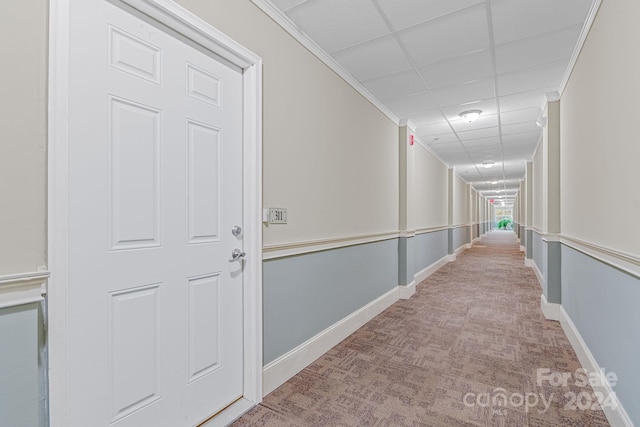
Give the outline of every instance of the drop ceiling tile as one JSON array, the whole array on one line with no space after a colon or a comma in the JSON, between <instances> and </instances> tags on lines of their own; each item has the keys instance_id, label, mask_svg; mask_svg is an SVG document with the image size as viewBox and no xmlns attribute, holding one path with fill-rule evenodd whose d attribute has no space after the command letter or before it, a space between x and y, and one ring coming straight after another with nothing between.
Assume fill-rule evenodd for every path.
<instances>
[{"instance_id":1,"label":"drop ceiling tile","mask_svg":"<svg viewBox=\"0 0 640 427\"><path fill-rule=\"evenodd\" d=\"M306 2L287 11L287 15L308 35L326 51L332 53L390 33L389 29L373 4L370 0L317 0Z\"/></svg>"},{"instance_id":2,"label":"drop ceiling tile","mask_svg":"<svg viewBox=\"0 0 640 427\"><path fill-rule=\"evenodd\" d=\"M538 107L533 108L511 111L505 111L501 113L501 124L505 125L526 122L533 122L535 123L537 119L541 117L543 111Z\"/></svg>"},{"instance_id":3,"label":"drop ceiling tile","mask_svg":"<svg viewBox=\"0 0 640 427\"><path fill-rule=\"evenodd\" d=\"M475 167L471 164L464 164L466 165L461 165L455 166L455 171L456 173L465 172L476 172L476 171Z\"/></svg>"},{"instance_id":4,"label":"drop ceiling tile","mask_svg":"<svg viewBox=\"0 0 640 427\"><path fill-rule=\"evenodd\" d=\"M498 124L498 114L483 114L474 121L470 123L466 121L459 117L455 119L450 119L450 123L456 132L463 132L482 129L487 128L497 128Z\"/></svg>"},{"instance_id":5,"label":"drop ceiling tile","mask_svg":"<svg viewBox=\"0 0 640 427\"><path fill-rule=\"evenodd\" d=\"M432 137L434 135L447 134L451 133L451 128L447 122L442 122L438 123L421 126L416 128L416 132L422 137L423 135L428 137ZM429 142L428 138L424 141Z\"/></svg>"},{"instance_id":6,"label":"drop ceiling tile","mask_svg":"<svg viewBox=\"0 0 640 427\"><path fill-rule=\"evenodd\" d=\"M449 133L439 134L419 134L420 136L424 135L423 141L431 145L458 143L458 137L454 133L450 132Z\"/></svg>"},{"instance_id":7,"label":"drop ceiling tile","mask_svg":"<svg viewBox=\"0 0 640 427\"><path fill-rule=\"evenodd\" d=\"M497 140L494 138L477 138L479 139L467 140L462 140L462 143L465 148L471 151L477 152L483 150L500 150L499 140Z\"/></svg>"},{"instance_id":8,"label":"drop ceiling tile","mask_svg":"<svg viewBox=\"0 0 640 427\"><path fill-rule=\"evenodd\" d=\"M363 82L364 86L379 99L382 101L393 99L398 99L425 92L426 88L417 73L413 70L406 71L374 79Z\"/></svg>"},{"instance_id":9,"label":"drop ceiling tile","mask_svg":"<svg viewBox=\"0 0 640 427\"><path fill-rule=\"evenodd\" d=\"M500 96L530 91L543 88L553 88L554 91L557 90L561 80L568 65L568 60L529 70L501 75L498 76L498 92Z\"/></svg>"},{"instance_id":10,"label":"drop ceiling tile","mask_svg":"<svg viewBox=\"0 0 640 427\"><path fill-rule=\"evenodd\" d=\"M531 144L525 143L512 143L514 144L510 144L503 147L503 154L523 153L527 154L532 152Z\"/></svg>"},{"instance_id":11,"label":"drop ceiling tile","mask_svg":"<svg viewBox=\"0 0 640 427\"><path fill-rule=\"evenodd\" d=\"M333 55L334 59L338 62L358 80L363 81L410 69L412 68L411 64L393 36L387 36L338 52Z\"/></svg>"},{"instance_id":12,"label":"drop ceiling tile","mask_svg":"<svg viewBox=\"0 0 640 427\"><path fill-rule=\"evenodd\" d=\"M495 161L493 168L485 168L482 161L475 163L476 167L480 170L480 172L484 178L484 180L488 180L495 179L498 177L502 178L502 172L501 163L499 159L491 159Z\"/></svg>"},{"instance_id":13,"label":"drop ceiling tile","mask_svg":"<svg viewBox=\"0 0 640 427\"><path fill-rule=\"evenodd\" d=\"M429 22L412 27L399 33L400 38L415 62L419 65L424 65L441 60L487 48L490 46L486 16L485 5L480 5Z\"/></svg>"},{"instance_id":14,"label":"drop ceiling tile","mask_svg":"<svg viewBox=\"0 0 640 427\"><path fill-rule=\"evenodd\" d=\"M461 132L458 132L458 135L462 141L477 139L488 138L499 138L499 131L497 127L491 127Z\"/></svg>"},{"instance_id":15,"label":"drop ceiling tile","mask_svg":"<svg viewBox=\"0 0 640 427\"><path fill-rule=\"evenodd\" d=\"M464 111L469 110L477 109L482 111L481 115L490 114L497 114L497 108L496 103L494 98L490 99L468 103L461 105L457 105L453 106L443 107L442 110L446 116L450 121L456 120L460 118L459 114Z\"/></svg>"},{"instance_id":16,"label":"drop ceiling tile","mask_svg":"<svg viewBox=\"0 0 640 427\"><path fill-rule=\"evenodd\" d=\"M378 0L378 2L391 23L395 30L400 30L416 24L430 20L456 11L472 5L482 3L483 0L432 0L428 1L420 0Z\"/></svg>"},{"instance_id":17,"label":"drop ceiling tile","mask_svg":"<svg viewBox=\"0 0 640 427\"><path fill-rule=\"evenodd\" d=\"M503 74L536 67L561 61L566 61L570 59L577 42L583 24L578 24L564 29L517 41L497 46L496 47L496 65L498 74Z\"/></svg>"},{"instance_id":18,"label":"drop ceiling tile","mask_svg":"<svg viewBox=\"0 0 640 427\"><path fill-rule=\"evenodd\" d=\"M537 90L499 97L500 107L500 111L506 111L517 110L534 107L540 107L544 101L544 95L551 90L546 90Z\"/></svg>"},{"instance_id":19,"label":"drop ceiling tile","mask_svg":"<svg viewBox=\"0 0 640 427\"><path fill-rule=\"evenodd\" d=\"M540 128L534 123L517 123L519 124L503 125L502 128L502 132L503 138L505 135L509 135L521 133L527 133L536 131L540 131Z\"/></svg>"},{"instance_id":20,"label":"drop ceiling tile","mask_svg":"<svg viewBox=\"0 0 640 427\"><path fill-rule=\"evenodd\" d=\"M409 121L410 121L417 127L443 122L443 116L439 109L432 109L431 110L423 111L418 113L410 114L407 117Z\"/></svg>"},{"instance_id":21,"label":"drop ceiling tile","mask_svg":"<svg viewBox=\"0 0 640 427\"><path fill-rule=\"evenodd\" d=\"M593 0L573 0L569 1L547 0L493 0L491 4L493 21L494 37L495 44L499 44L555 30L584 22Z\"/></svg>"},{"instance_id":22,"label":"drop ceiling tile","mask_svg":"<svg viewBox=\"0 0 640 427\"><path fill-rule=\"evenodd\" d=\"M493 79L489 79L471 83L434 90L433 95L436 103L441 106L453 106L490 98L494 96L495 94ZM467 108L471 110L475 108Z\"/></svg>"},{"instance_id":23,"label":"drop ceiling tile","mask_svg":"<svg viewBox=\"0 0 640 427\"><path fill-rule=\"evenodd\" d=\"M435 89L444 87L493 77L493 68L490 51L488 50L481 51L459 56L424 66L419 69L431 89Z\"/></svg>"},{"instance_id":24,"label":"drop ceiling tile","mask_svg":"<svg viewBox=\"0 0 640 427\"><path fill-rule=\"evenodd\" d=\"M447 162L451 163L450 159L462 156L463 162L468 162L468 158L463 148L458 144L451 144L447 146L441 144L433 146L433 145L429 146L433 151L443 158L447 158Z\"/></svg>"},{"instance_id":25,"label":"drop ceiling tile","mask_svg":"<svg viewBox=\"0 0 640 427\"><path fill-rule=\"evenodd\" d=\"M503 135L503 142L505 146L512 144L518 144L522 143L537 144L541 136L542 130L540 129L537 131L507 135Z\"/></svg>"},{"instance_id":26,"label":"drop ceiling tile","mask_svg":"<svg viewBox=\"0 0 640 427\"><path fill-rule=\"evenodd\" d=\"M421 112L432 110L438 108L433 97L430 93L423 93L402 98L385 101L385 105L398 116L402 117Z\"/></svg>"},{"instance_id":27,"label":"drop ceiling tile","mask_svg":"<svg viewBox=\"0 0 640 427\"><path fill-rule=\"evenodd\" d=\"M517 180L525 178L524 177L526 167L526 163L521 159L516 160L505 161L504 167L505 171L505 174L507 174L511 177ZM518 184L515 181L513 185L514 186Z\"/></svg>"},{"instance_id":28,"label":"drop ceiling tile","mask_svg":"<svg viewBox=\"0 0 640 427\"><path fill-rule=\"evenodd\" d=\"M286 11L307 1L308 0L272 0L275 5L280 9L283 11Z\"/></svg>"},{"instance_id":29,"label":"drop ceiling tile","mask_svg":"<svg viewBox=\"0 0 640 427\"><path fill-rule=\"evenodd\" d=\"M506 152L503 154L503 158L505 161L512 160L522 159L527 157L531 155L533 153L529 153L529 151L521 150L520 151Z\"/></svg>"},{"instance_id":30,"label":"drop ceiling tile","mask_svg":"<svg viewBox=\"0 0 640 427\"><path fill-rule=\"evenodd\" d=\"M469 162L469 158L467 154L462 150L460 150L460 151L453 154L442 155L441 157L446 163L450 165L454 165Z\"/></svg>"},{"instance_id":31,"label":"drop ceiling tile","mask_svg":"<svg viewBox=\"0 0 640 427\"><path fill-rule=\"evenodd\" d=\"M470 170L463 170L456 173L462 178L462 179L468 183L477 177L477 172Z\"/></svg>"},{"instance_id":32,"label":"drop ceiling tile","mask_svg":"<svg viewBox=\"0 0 640 427\"><path fill-rule=\"evenodd\" d=\"M486 160L494 160L492 159L500 158L501 154L500 149L486 148L488 149L473 148L475 149L467 150L475 163L481 163Z\"/></svg>"}]
</instances>

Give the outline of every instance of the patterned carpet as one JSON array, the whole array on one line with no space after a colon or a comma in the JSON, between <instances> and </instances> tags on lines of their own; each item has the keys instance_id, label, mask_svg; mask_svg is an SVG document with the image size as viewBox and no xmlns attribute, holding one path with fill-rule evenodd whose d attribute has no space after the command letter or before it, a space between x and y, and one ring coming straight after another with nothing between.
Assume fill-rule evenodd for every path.
<instances>
[{"instance_id":1,"label":"patterned carpet","mask_svg":"<svg viewBox=\"0 0 640 427\"><path fill-rule=\"evenodd\" d=\"M265 398L263 403L235 422L233 426L587 426L609 426L590 386L579 387L583 377L576 373L580 364L558 322L544 320L540 310L540 287L532 270L524 266L523 255L512 232L493 232L420 284L414 296L396 303Z\"/></svg>"}]
</instances>

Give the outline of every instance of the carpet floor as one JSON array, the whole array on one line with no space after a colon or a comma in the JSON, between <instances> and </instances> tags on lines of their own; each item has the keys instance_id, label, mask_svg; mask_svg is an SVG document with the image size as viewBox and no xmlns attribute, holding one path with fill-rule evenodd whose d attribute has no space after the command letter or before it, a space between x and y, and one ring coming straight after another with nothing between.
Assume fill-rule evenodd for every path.
<instances>
[{"instance_id":1,"label":"carpet floor","mask_svg":"<svg viewBox=\"0 0 640 427\"><path fill-rule=\"evenodd\" d=\"M582 385L584 378L577 370L581 368L576 355L558 322L545 320L540 310L541 289L532 269L524 266L523 255L513 233L496 231L484 236L480 241L418 285L416 293L409 300L400 300L264 398L263 402L235 422L233 426L597 426L609 426L590 385Z\"/></svg>"}]
</instances>

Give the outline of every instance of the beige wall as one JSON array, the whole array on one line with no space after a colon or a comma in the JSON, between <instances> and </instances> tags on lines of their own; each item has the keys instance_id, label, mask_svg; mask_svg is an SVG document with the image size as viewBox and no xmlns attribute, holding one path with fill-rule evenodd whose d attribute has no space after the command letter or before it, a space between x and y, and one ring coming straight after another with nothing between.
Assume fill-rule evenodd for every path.
<instances>
[{"instance_id":1,"label":"beige wall","mask_svg":"<svg viewBox=\"0 0 640 427\"><path fill-rule=\"evenodd\" d=\"M561 212L562 234L640 257L640 241L637 237L638 221L640 217L640 149L636 116L640 91L640 57L637 53L640 49L640 3L636 0L603 1L561 100L561 189L563 200Z\"/></svg>"},{"instance_id":2,"label":"beige wall","mask_svg":"<svg viewBox=\"0 0 640 427\"><path fill-rule=\"evenodd\" d=\"M472 188L470 190L470 222L473 223L478 223L478 195L477 191Z\"/></svg>"},{"instance_id":3,"label":"beige wall","mask_svg":"<svg viewBox=\"0 0 640 427\"><path fill-rule=\"evenodd\" d=\"M547 121L547 125L544 132L544 174L543 178L544 196L546 205L543 217L543 229L545 233L557 234L561 232L560 207L562 203L560 188L560 105L559 101L548 102L546 109Z\"/></svg>"},{"instance_id":4,"label":"beige wall","mask_svg":"<svg viewBox=\"0 0 640 427\"><path fill-rule=\"evenodd\" d=\"M457 175L454 175L453 184L453 225L465 225L469 223L469 185Z\"/></svg>"},{"instance_id":5,"label":"beige wall","mask_svg":"<svg viewBox=\"0 0 640 427\"><path fill-rule=\"evenodd\" d=\"M448 168L428 151L417 143L414 147L414 184L413 188L414 194L413 202L414 213L413 218L417 230L422 229L436 227L447 226L448 220Z\"/></svg>"},{"instance_id":6,"label":"beige wall","mask_svg":"<svg viewBox=\"0 0 640 427\"><path fill-rule=\"evenodd\" d=\"M269 245L398 230L399 179L398 162L398 127L263 13L248 0L178 0L183 5L263 58L264 66L264 207L284 207L288 209L288 224L268 227L264 232L264 244Z\"/></svg>"},{"instance_id":7,"label":"beige wall","mask_svg":"<svg viewBox=\"0 0 640 427\"><path fill-rule=\"evenodd\" d=\"M0 82L0 96L3 101L0 108L0 275L34 271L46 263L46 93L47 67L47 22L48 16L46 0L25 0L11 3L5 7L0 15L0 53L2 57L2 78Z\"/></svg>"},{"instance_id":8,"label":"beige wall","mask_svg":"<svg viewBox=\"0 0 640 427\"><path fill-rule=\"evenodd\" d=\"M532 220L528 225L532 226L542 232L544 226L543 222L544 210L546 207L544 200L543 177L544 169L544 144L540 143L533 159L532 174L532 193L531 197L532 201Z\"/></svg>"},{"instance_id":9,"label":"beige wall","mask_svg":"<svg viewBox=\"0 0 640 427\"><path fill-rule=\"evenodd\" d=\"M521 225L527 226L526 211L526 202L527 198L526 191L526 178L520 182L519 186L518 201L518 212L520 226Z\"/></svg>"}]
</instances>

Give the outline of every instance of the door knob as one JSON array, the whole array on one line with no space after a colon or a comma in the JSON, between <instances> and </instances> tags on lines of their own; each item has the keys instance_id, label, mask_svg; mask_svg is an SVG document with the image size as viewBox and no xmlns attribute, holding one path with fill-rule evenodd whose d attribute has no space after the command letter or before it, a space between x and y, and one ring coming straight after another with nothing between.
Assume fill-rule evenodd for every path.
<instances>
[{"instance_id":1,"label":"door knob","mask_svg":"<svg viewBox=\"0 0 640 427\"><path fill-rule=\"evenodd\" d=\"M228 261L231 262L237 261L244 258L246 254L243 250L242 252L241 250L236 248L237 249L233 249L231 256L233 257Z\"/></svg>"}]
</instances>

